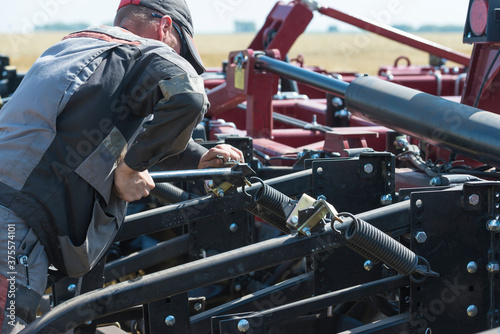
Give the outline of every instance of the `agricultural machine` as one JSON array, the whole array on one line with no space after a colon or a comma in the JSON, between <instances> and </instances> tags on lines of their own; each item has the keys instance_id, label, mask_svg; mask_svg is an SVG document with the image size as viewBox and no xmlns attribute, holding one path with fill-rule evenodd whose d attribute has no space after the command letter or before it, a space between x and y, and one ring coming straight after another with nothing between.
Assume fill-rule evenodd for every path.
<instances>
[{"instance_id":1,"label":"agricultural machine","mask_svg":"<svg viewBox=\"0 0 500 334\"><path fill-rule=\"evenodd\" d=\"M50 273L50 289L39 312L44 313L22 333L164 333L455 333L499 332L500 314L500 168L500 0L470 0L463 42L475 44L471 57L391 28L304 0L287 3L278 2L248 48L230 53L222 69L209 69L204 78L211 107L203 124L192 134L195 140L208 148L224 141L243 150L246 159L228 168L190 171L152 171L157 187L147 202L134 203L108 255L80 281ZM408 66L399 64L381 67L378 76L332 72L305 65L301 59L289 60L289 49L310 23L314 11L430 53L430 65ZM459 65L447 68L446 59Z\"/></svg>"}]
</instances>

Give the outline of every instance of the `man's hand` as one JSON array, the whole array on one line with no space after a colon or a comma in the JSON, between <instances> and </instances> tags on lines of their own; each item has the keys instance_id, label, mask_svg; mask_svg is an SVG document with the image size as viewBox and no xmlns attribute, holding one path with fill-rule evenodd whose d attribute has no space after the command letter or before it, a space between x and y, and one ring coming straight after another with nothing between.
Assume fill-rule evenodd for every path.
<instances>
[{"instance_id":1,"label":"man's hand","mask_svg":"<svg viewBox=\"0 0 500 334\"><path fill-rule=\"evenodd\" d=\"M198 167L200 169L208 168L213 167L223 167L223 165L229 161L239 161L244 162L243 153L239 150L227 144L222 144L216 146L212 148L203 155L200 160Z\"/></svg>"},{"instance_id":2,"label":"man's hand","mask_svg":"<svg viewBox=\"0 0 500 334\"><path fill-rule=\"evenodd\" d=\"M125 162L121 162L115 171L114 178L114 190L116 195L127 202L132 202L148 196L150 191L156 186L148 171L138 172L128 167Z\"/></svg>"}]
</instances>

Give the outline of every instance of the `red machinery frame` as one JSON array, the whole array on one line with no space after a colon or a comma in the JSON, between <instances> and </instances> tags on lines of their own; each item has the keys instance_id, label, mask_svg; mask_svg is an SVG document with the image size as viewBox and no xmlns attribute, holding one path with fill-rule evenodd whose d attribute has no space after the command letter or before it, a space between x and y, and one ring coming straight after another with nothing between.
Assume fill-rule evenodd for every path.
<instances>
[{"instance_id":1,"label":"red machinery frame","mask_svg":"<svg viewBox=\"0 0 500 334\"><path fill-rule=\"evenodd\" d=\"M300 96L282 94L278 89L279 79L277 75L255 67L255 55L262 50L269 56L279 59L287 55L294 42L303 33L313 17L313 10L317 10L322 14L427 52L439 58L444 58L462 65L451 69L438 65L411 66L408 59L399 57L393 66L382 66L379 71L379 78L435 95L495 112L497 104L500 75L500 60L493 56L500 49L497 44L485 43L475 46L472 57L387 26L356 17L328 7L315 7L298 0L287 3L278 2L269 15L264 25L247 50L231 52L226 69L226 80L205 78L209 99L212 106L207 115L210 119L209 138L213 140L232 135L253 137L254 149L263 156L269 156L270 160L260 159L261 161L274 166L293 165L305 151L339 153L345 156L348 148L371 148L377 151L394 151L393 142L394 131L354 116L350 118L348 126L335 126L331 109L332 97L322 91L303 84L298 84L299 92L310 98L304 99ZM450 151L422 143L421 147L429 159L440 159L447 160L450 156ZM318 67L308 67L312 71L335 77L349 83L359 75L351 73L330 73ZM273 120L273 113L288 116L311 125L301 128L284 123L278 119ZM460 156L455 158L473 167L483 165L476 161ZM319 131L313 127L317 123L332 128L328 131ZM343 110L342 100L337 100L333 112ZM296 62L296 66L305 67L300 58ZM400 65L400 60L407 60L407 66Z\"/></svg>"}]
</instances>

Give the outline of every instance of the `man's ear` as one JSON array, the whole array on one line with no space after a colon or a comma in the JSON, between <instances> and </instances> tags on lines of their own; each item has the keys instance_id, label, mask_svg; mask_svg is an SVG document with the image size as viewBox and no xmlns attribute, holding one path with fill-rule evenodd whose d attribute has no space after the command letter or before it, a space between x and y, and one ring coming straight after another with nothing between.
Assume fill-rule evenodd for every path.
<instances>
[{"instance_id":1,"label":"man's ear","mask_svg":"<svg viewBox=\"0 0 500 334\"><path fill-rule=\"evenodd\" d=\"M160 40L163 40L165 36L169 33L172 25L172 20L170 16L166 15L162 17L160 21L160 27L159 31L160 35Z\"/></svg>"}]
</instances>

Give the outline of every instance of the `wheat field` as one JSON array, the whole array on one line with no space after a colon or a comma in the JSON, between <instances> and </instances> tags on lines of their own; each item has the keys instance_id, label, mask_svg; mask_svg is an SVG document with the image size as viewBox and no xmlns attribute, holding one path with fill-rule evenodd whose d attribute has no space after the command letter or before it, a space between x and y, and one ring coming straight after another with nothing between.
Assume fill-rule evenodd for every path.
<instances>
[{"instance_id":1,"label":"wheat field","mask_svg":"<svg viewBox=\"0 0 500 334\"><path fill-rule=\"evenodd\" d=\"M296 41L289 54L291 60L302 54L305 60L305 65L314 66L320 66L329 71L337 72L351 71L373 75L377 73L380 65L392 65L397 57L404 55L410 58L412 65L428 65L429 54L387 39L371 33L332 33L330 34L304 34ZM11 65L16 66L19 71L27 71L39 55L51 45L62 39L67 34L63 32L46 32L29 34L0 34L0 53L9 56ZM219 67L231 51L246 49L253 39L255 34L200 35L195 38L197 47L207 67ZM462 43L462 35L458 33L429 33L418 36L469 55L473 47ZM455 66L451 62L448 66Z\"/></svg>"}]
</instances>

